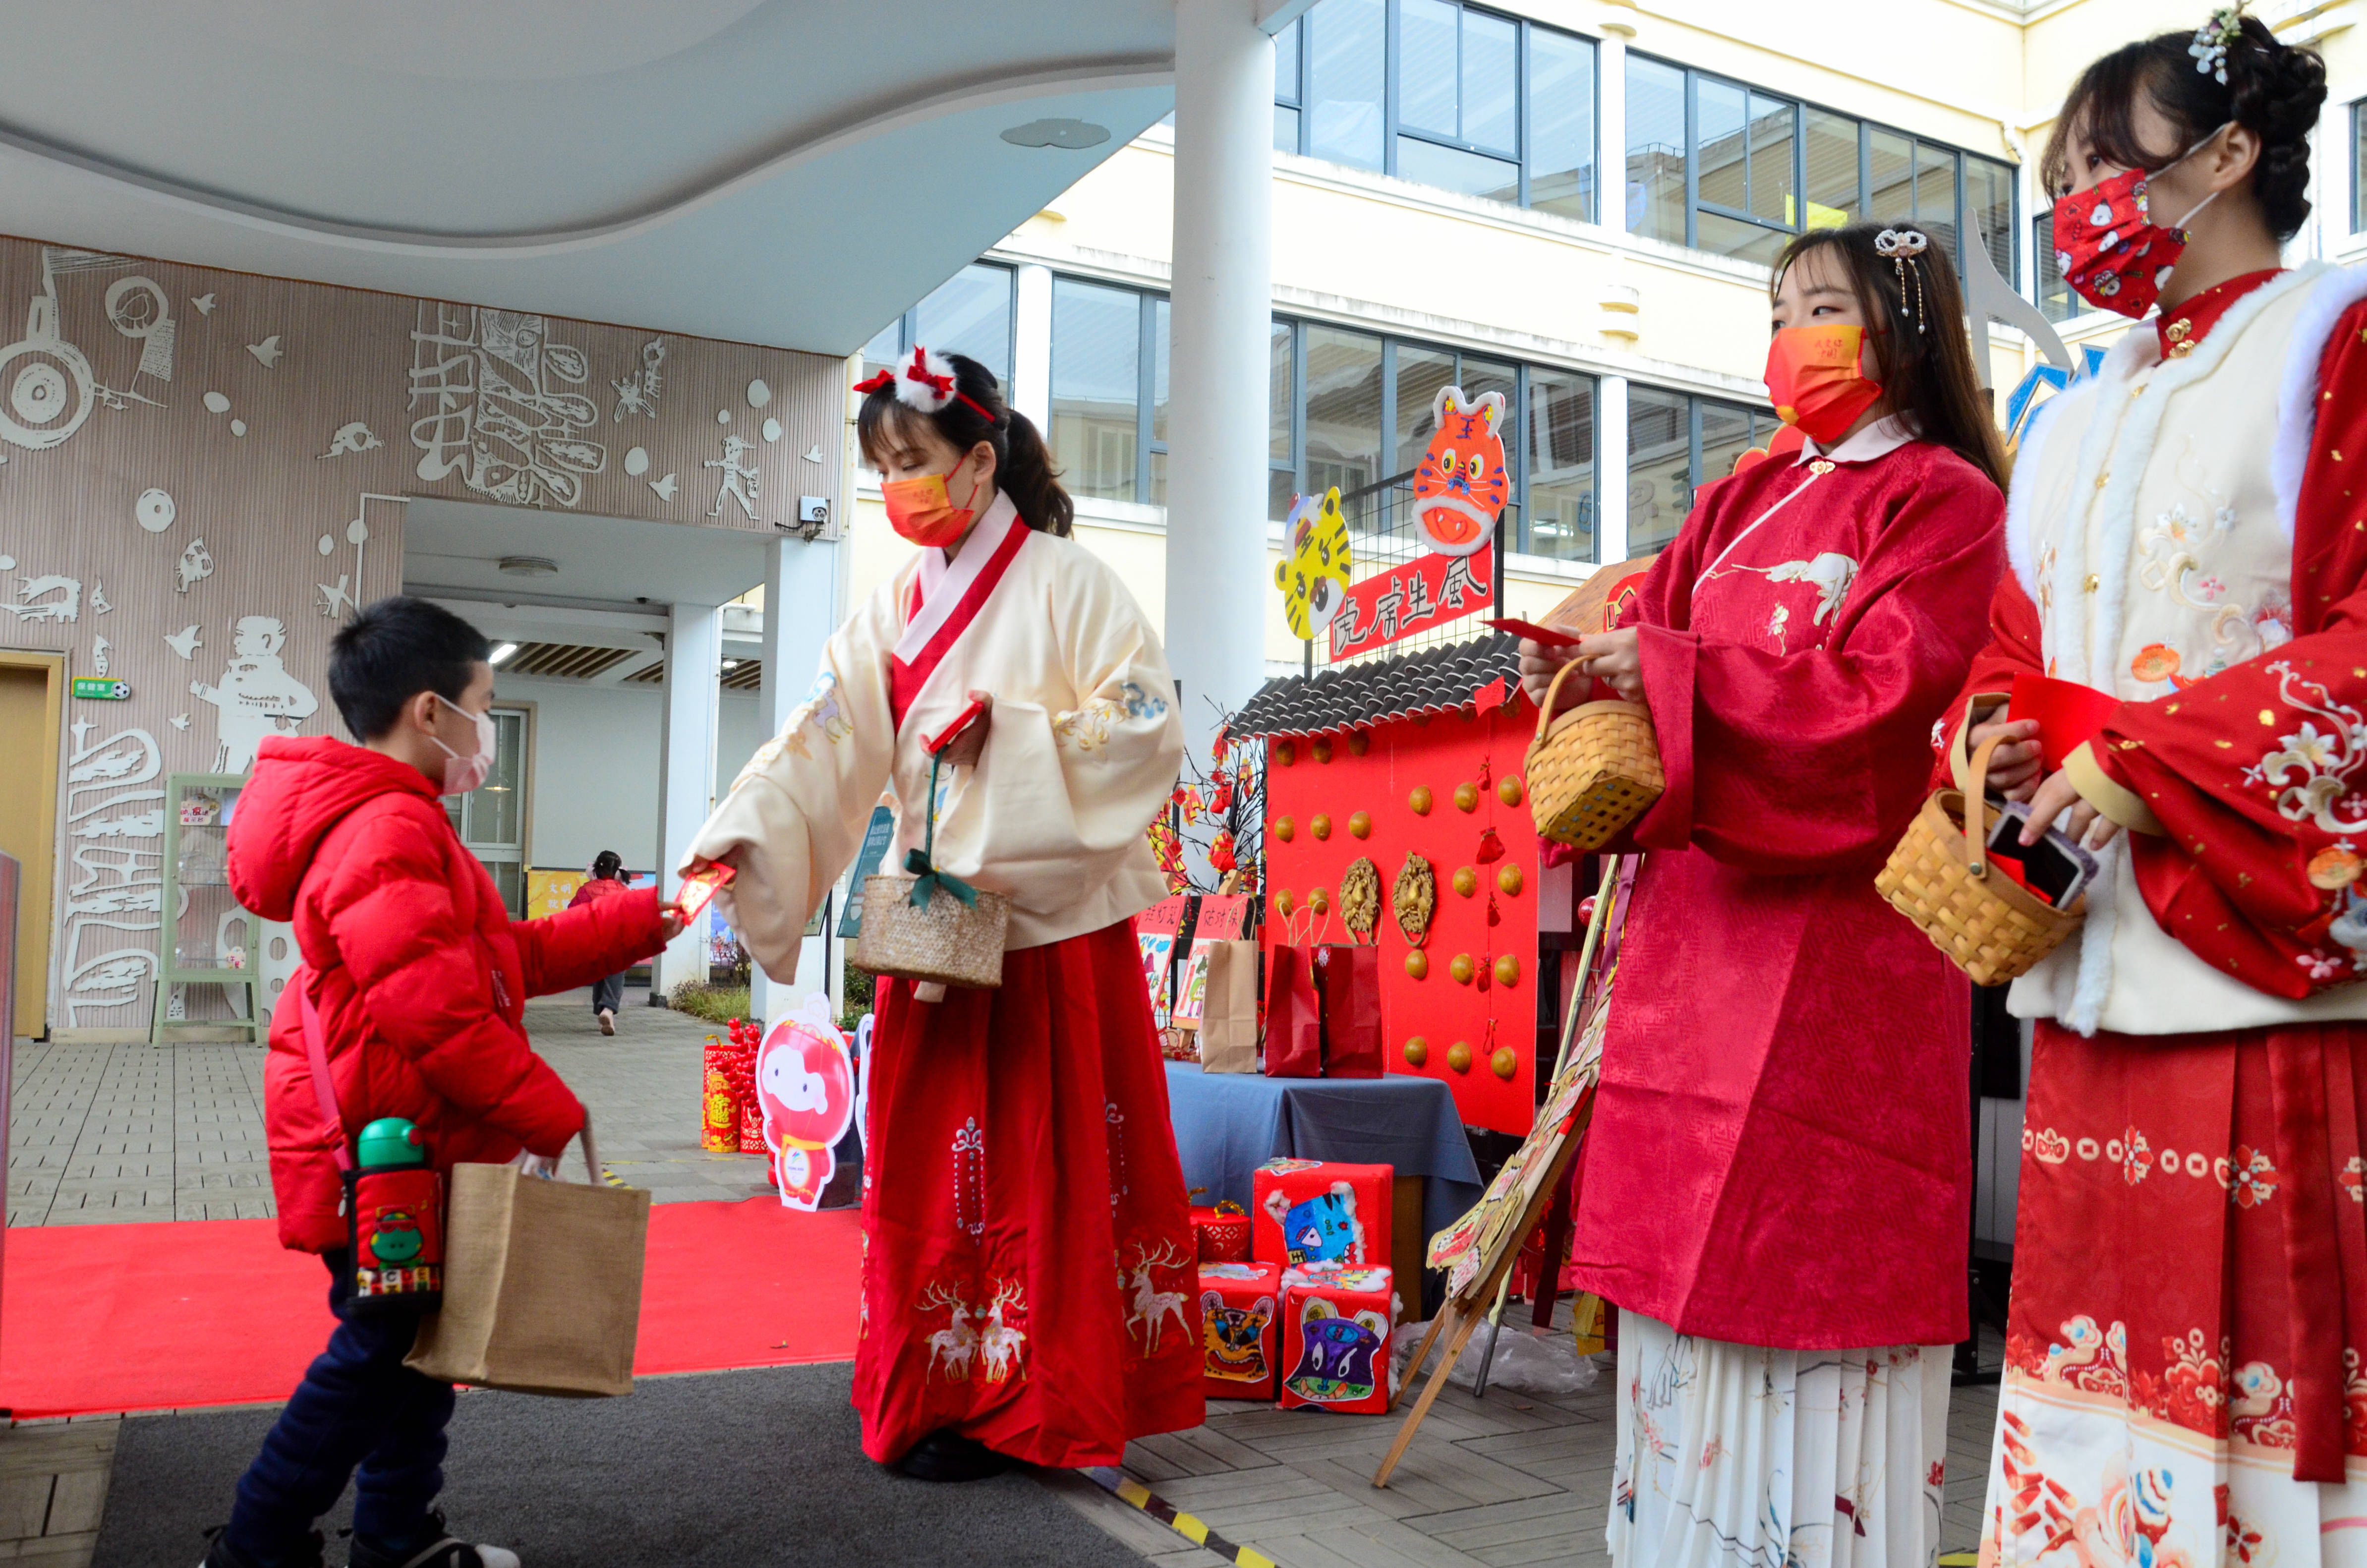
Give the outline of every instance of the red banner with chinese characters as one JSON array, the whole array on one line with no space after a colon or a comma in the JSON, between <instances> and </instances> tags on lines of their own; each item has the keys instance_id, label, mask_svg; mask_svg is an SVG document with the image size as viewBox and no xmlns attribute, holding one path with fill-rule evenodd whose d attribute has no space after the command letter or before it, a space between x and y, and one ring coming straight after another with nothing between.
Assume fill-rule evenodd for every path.
<instances>
[{"instance_id":1,"label":"red banner with chinese characters","mask_svg":"<svg viewBox=\"0 0 2367 1568\"><path fill-rule=\"evenodd\" d=\"M1334 660L1383 646L1489 608L1493 598L1494 551L1492 542L1469 556L1455 557L1427 552L1390 570L1352 585L1330 626L1331 657Z\"/></svg>"}]
</instances>

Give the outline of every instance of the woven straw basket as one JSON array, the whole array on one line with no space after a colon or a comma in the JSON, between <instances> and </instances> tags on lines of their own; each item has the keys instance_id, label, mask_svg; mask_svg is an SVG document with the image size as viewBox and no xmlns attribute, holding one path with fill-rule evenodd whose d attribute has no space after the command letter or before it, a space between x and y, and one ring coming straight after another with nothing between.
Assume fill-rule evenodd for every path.
<instances>
[{"instance_id":1,"label":"woven straw basket","mask_svg":"<svg viewBox=\"0 0 2367 1568\"><path fill-rule=\"evenodd\" d=\"M1000 987L1010 903L1007 895L979 890L975 905L968 905L941 886L924 907L911 902L917 878L893 875L866 877L860 927L850 961L865 971L916 982L933 982L961 988Z\"/></svg>"},{"instance_id":2,"label":"woven straw basket","mask_svg":"<svg viewBox=\"0 0 2367 1568\"><path fill-rule=\"evenodd\" d=\"M1977 985L1998 985L2022 975L2059 945L2085 918L2085 896L2060 911L2005 875L1991 875L1984 842L2002 813L1984 797L1988 765L1999 737L1982 743L1971 760L1972 790L1943 789L1930 796L1874 881L1877 891L1920 928ZM1967 797L1980 804L1976 814L1967 812Z\"/></svg>"},{"instance_id":3,"label":"woven straw basket","mask_svg":"<svg viewBox=\"0 0 2367 1568\"><path fill-rule=\"evenodd\" d=\"M1557 717L1551 717L1562 681L1581 665L1572 660L1557 674L1541 708L1537 732L1526 753L1524 774L1534 821L1541 836L1585 852L1594 849L1639 818L1660 797L1666 784L1648 710L1638 704L1610 700L1586 703Z\"/></svg>"}]
</instances>

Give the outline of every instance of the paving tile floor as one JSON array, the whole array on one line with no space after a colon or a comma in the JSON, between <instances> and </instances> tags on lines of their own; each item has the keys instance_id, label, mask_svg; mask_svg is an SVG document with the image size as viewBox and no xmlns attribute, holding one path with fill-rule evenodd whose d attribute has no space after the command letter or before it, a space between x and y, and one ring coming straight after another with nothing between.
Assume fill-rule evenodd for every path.
<instances>
[{"instance_id":1,"label":"paving tile floor","mask_svg":"<svg viewBox=\"0 0 2367 1568\"><path fill-rule=\"evenodd\" d=\"M273 1209L261 1108L263 1047L246 1044L65 1044L21 1040L15 1041L8 1160L7 1223L14 1225L272 1217ZM587 990L529 1002L525 1017L529 1039L589 1107L603 1162L617 1178L664 1201L749 1198L768 1190L760 1157L703 1153L697 1137L701 1051L714 1027L673 1010L646 1006L646 990L629 991L615 1038L600 1036Z\"/></svg>"}]
</instances>

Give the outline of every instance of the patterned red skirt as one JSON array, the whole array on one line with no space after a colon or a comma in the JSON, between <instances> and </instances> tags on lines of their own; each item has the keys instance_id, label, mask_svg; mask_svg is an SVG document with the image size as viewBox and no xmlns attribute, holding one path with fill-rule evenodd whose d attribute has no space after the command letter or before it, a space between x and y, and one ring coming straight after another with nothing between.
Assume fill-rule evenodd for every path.
<instances>
[{"instance_id":1,"label":"patterned red skirt","mask_svg":"<svg viewBox=\"0 0 2367 1568\"><path fill-rule=\"evenodd\" d=\"M2361 1142L2367 1028L2350 1024L2154 1038L2076 1035L2044 1020L2036 1026L2023 1142L2006 1369L1981 1553L1983 1565L2058 1562L2068 1568L2304 1568L2367 1556L2367 1210Z\"/></svg>"},{"instance_id":2,"label":"patterned red skirt","mask_svg":"<svg viewBox=\"0 0 2367 1568\"><path fill-rule=\"evenodd\" d=\"M865 1218L864 1318L853 1383L867 1455L891 1461L933 1430L949 1426L1002 1453L1046 1467L1117 1464L1129 1438L1199 1426L1205 1417L1194 1237L1170 1119L1164 1074L1130 920L1093 933L1006 954L1002 986L991 991L948 990L941 1003L916 1003L906 983L882 981L872 1044Z\"/></svg>"}]
</instances>

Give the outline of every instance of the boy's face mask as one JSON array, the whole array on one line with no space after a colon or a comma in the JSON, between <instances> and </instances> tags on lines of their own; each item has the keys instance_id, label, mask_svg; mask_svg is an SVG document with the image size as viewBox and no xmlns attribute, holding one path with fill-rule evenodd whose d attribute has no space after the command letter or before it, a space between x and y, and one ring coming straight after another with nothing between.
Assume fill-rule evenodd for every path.
<instances>
[{"instance_id":1,"label":"boy's face mask","mask_svg":"<svg viewBox=\"0 0 2367 1568\"><path fill-rule=\"evenodd\" d=\"M472 722L477 734L477 750L465 757L436 736L429 737L447 754L441 793L447 796L467 794L480 788L489 775L497 746L497 729L489 713L472 713L436 693L437 701Z\"/></svg>"}]
</instances>

